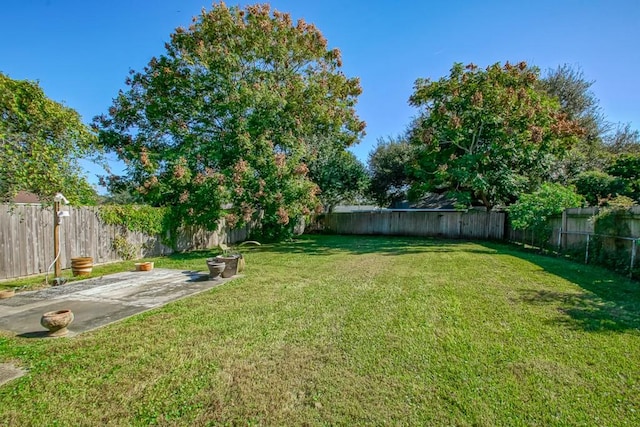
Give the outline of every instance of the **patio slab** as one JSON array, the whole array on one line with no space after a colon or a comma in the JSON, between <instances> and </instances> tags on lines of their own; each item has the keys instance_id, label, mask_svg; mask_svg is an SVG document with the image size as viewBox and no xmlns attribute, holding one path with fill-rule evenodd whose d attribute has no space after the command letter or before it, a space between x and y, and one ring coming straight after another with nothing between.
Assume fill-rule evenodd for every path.
<instances>
[{"instance_id":1,"label":"patio slab","mask_svg":"<svg viewBox=\"0 0 640 427\"><path fill-rule=\"evenodd\" d=\"M45 312L66 309L70 309L74 314L74 320L69 326L69 336L88 331L166 304L170 302L205 291L229 281L234 278L209 280L207 274L191 271L164 269L159 268L147 272L133 271L114 274L35 291L17 293L14 297L0 301L0 330L8 331L23 337L46 337L47 330L40 325L40 318Z\"/></svg>"}]
</instances>

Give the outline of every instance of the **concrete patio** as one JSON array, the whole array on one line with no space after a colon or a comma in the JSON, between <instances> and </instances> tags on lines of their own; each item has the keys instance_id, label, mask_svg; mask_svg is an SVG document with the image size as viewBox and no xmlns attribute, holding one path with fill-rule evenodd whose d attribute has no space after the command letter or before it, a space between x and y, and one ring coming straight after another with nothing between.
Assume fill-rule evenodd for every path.
<instances>
[{"instance_id":1,"label":"concrete patio","mask_svg":"<svg viewBox=\"0 0 640 427\"><path fill-rule=\"evenodd\" d=\"M9 331L19 336L32 338L46 337L48 331L40 325L40 317L46 312L65 309L69 309L74 313L75 319L69 326L69 336L73 336L166 304L173 301L205 291L229 281L234 278L209 280L208 275L199 272L165 269L156 269L146 272L136 271L124 272L75 282L68 284L35 291L17 293L14 297L0 301L0 330Z\"/></svg>"}]
</instances>

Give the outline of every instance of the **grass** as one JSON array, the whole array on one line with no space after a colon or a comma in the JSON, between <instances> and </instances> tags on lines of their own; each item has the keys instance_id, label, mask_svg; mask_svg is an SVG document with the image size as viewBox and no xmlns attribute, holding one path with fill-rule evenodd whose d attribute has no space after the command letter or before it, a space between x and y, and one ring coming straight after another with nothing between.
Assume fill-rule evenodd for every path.
<instances>
[{"instance_id":1,"label":"grass","mask_svg":"<svg viewBox=\"0 0 640 427\"><path fill-rule=\"evenodd\" d=\"M209 291L71 339L31 340L0 334L0 362L12 362L28 369L29 375L0 387L0 425L369 425L638 425L640 421L640 300L637 283L599 268L541 256L499 244L373 237L306 236L294 242L251 249L247 253L246 276ZM205 252L155 259L156 266L203 270Z\"/></svg>"}]
</instances>

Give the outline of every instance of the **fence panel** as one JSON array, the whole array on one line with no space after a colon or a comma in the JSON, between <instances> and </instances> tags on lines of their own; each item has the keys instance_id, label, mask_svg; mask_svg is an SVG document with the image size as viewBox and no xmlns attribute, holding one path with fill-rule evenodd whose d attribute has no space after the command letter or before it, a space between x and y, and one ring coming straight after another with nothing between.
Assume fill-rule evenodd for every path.
<instances>
[{"instance_id":1,"label":"fence panel","mask_svg":"<svg viewBox=\"0 0 640 427\"><path fill-rule=\"evenodd\" d=\"M52 207L45 207L41 205L21 204L14 205L0 204L0 280L45 273L55 258L53 243L54 216ZM121 260L113 246L114 239L118 236L125 237L128 243L138 247L137 258L170 254L172 249L162 244L160 237L130 232L121 227L106 225L100 220L97 207L66 207L61 208L69 211L70 215L63 218L59 228L60 234L60 256L62 268L71 268L71 257L88 256L94 258L94 264L102 264ZM249 227L233 230L229 230L221 220L217 231L211 232L196 228L180 229L177 239L177 250L182 251L213 248L222 243L234 243L246 239L249 234Z\"/></svg>"},{"instance_id":2,"label":"fence panel","mask_svg":"<svg viewBox=\"0 0 640 427\"><path fill-rule=\"evenodd\" d=\"M339 234L384 235L425 236L446 238L493 239L499 240L504 238L504 234L506 214L502 212L465 211L433 211L408 210L404 211L382 211L331 213L324 215L321 226L323 230Z\"/></svg>"}]
</instances>

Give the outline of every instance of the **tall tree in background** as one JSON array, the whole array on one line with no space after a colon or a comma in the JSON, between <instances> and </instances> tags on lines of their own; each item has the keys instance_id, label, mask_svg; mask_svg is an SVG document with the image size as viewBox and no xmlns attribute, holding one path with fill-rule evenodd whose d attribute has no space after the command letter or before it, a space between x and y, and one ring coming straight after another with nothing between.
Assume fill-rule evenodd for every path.
<instances>
[{"instance_id":1,"label":"tall tree in background","mask_svg":"<svg viewBox=\"0 0 640 427\"><path fill-rule=\"evenodd\" d=\"M561 161L556 168L556 179L565 182L581 172L592 170L600 170L606 165L608 157L603 148L603 138L610 126L606 121L599 105L599 101L591 90L594 81L587 80L581 69L565 64L553 69L549 69L545 77L538 81L540 88L559 101L561 111L566 115L568 119L576 121L583 129L583 133L573 148L567 154L566 158Z\"/></svg>"},{"instance_id":2,"label":"tall tree in background","mask_svg":"<svg viewBox=\"0 0 640 427\"><path fill-rule=\"evenodd\" d=\"M415 160L415 149L403 138L389 138L386 140L379 139L376 148L369 155L368 162L368 166L371 176L371 181L369 189L370 196L377 202L379 206L387 207L407 200L410 183L410 177L409 170Z\"/></svg>"},{"instance_id":3,"label":"tall tree in background","mask_svg":"<svg viewBox=\"0 0 640 427\"><path fill-rule=\"evenodd\" d=\"M630 124L617 124L604 138L604 146L607 151L608 152L614 155L629 154L640 154L640 131L632 129Z\"/></svg>"},{"instance_id":4,"label":"tall tree in background","mask_svg":"<svg viewBox=\"0 0 640 427\"><path fill-rule=\"evenodd\" d=\"M307 213L317 205L318 187L308 177L309 167L304 160L308 156L306 139L319 135L347 148L363 135L364 124L355 114L355 105L361 90L358 79L348 78L339 70L342 64L339 50L327 48L327 41L316 27L301 20L294 24L288 14L270 10L268 5L247 6L244 10L219 3L196 17L189 29L179 28L172 34L164 55L152 59L142 72L133 72L127 82L130 88L115 99L108 115L95 119L102 141L127 163L127 175L123 180L136 186L149 203L171 207L177 222L214 228L218 218L224 217L231 226L258 219L266 238L280 238L297 218ZM232 203L230 210L222 211L222 205Z\"/></svg>"},{"instance_id":5,"label":"tall tree in background","mask_svg":"<svg viewBox=\"0 0 640 427\"><path fill-rule=\"evenodd\" d=\"M358 160L354 154L344 148L343 144L335 144L322 138L315 137L308 140L308 160L309 172L308 176L311 181L318 185L320 192L318 196L323 206L325 212L331 212L335 206L341 203L347 204L361 202L365 197L369 181L369 177L365 166Z\"/></svg>"},{"instance_id":6,"label":"tall tree in background","mask_svg":"<svg viewBox=\"0 0 640 427\"><path fill-rule=\"evenodd\" d=\"M577 121L584 130L582 139L592 142L598 141L607 129L607 125L599 105L599 101L591 90L594 81L587 81L581 69L572 67L568 63L549 70L546 75L539 82L541 88L560 102L560 109L569 119Z\"/></svg>"},{"instance_id":7,"label":"tall tree in background","mask_svg":"<svg viewBox=\"0 0 640 427\"><path fill-rule=\"evenodd\" d=\"M73 204L94 204L97 196L95 191L86 180L78 163L79 159L87 155L95 149L95 137L84 124L76 111L52 100L47 97L37 83L23 80L14 80L0 72L0 199L10 201L20 191L27 191L38 195L42 201L49 200L58 192L62 192Z\"/></svg>"},{"instance_id":8,"label":"tall tree in background","mask_svg":"<svg viewBox=\"0 0 640 427\"><path fill-rule=\"evenodd\" d=\"M421 113L411 132L411 140L417 146L418 156L413 191L419 194L429 192L448 193L466 205L478 199L488 210L499 204L509 204L517 199L519 194L533 191L550 176L552 166L577 140L582 133L580 125L563 114L557 101L538 88L539 72L522 62L516 65L498 63L481 70L472 64L465 66L455 63L448 77L435 81L420 79L416 81L414 94L410 98L411 105L421 108Z\"/></svg>"}]
</instances>

